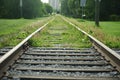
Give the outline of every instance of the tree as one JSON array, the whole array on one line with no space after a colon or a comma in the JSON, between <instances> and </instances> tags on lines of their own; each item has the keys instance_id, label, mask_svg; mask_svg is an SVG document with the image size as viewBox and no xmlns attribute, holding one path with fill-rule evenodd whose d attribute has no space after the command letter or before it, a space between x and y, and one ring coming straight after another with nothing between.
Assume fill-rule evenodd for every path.
<instances>
[{"instance_id":1,"label":"tree","mask_svg":"<svg viewBox=\"0 0 120 80\"><path fill-rule=\"evenodd\" d=\"M19 6L19 1L17 0L0 0L0 17L5 18L19 18L20 17L19 14L20 16L19 11L20 13Z\"/></svg>"},{"instance_id":2,"label":"tree","mask_svg":"<svg viewBox=\"0 0 120 80\"><path fill-rule=\"evenodd\" d=\"M44 11L46 15L51 14L52 14L53 10L53 9L48 3L44 3L44 8L42 9L46 11Z\"/></svg>"},{"instance_id":3,"label":"tree","mask_svg":"<svg viewBox=\"0 0 120 80\"><path fill-rule=\"evenodd\" d=\"M112 20L109 18L113 15L119 16L118 17L119 19L120 13L120 5L119 7L120 3L120 0L101 0L100 5L100 20L103 20L101 21L106 20ZM88 19L93 20L94 20L94 18L95 12L94 14L95 10L95 1L93 0L87 0L86 9L86 11Z\"/></svg>"},{"instance_id":4,"label":"tree","mask_svg":"<svg viewBox=\"0 0 120 80\"><path fill-rule=\"evenodd\" d=\"M20 11L20 0L0 0L0 18L21 18ZM44 12L43 13L43 9L46 9L42 7L45 5L40 1L42 0L23 0L23 5L22 10L23 14L22 12L23 16L23 18L34 18L43 16Z\"/></svg>"},{"instance_id":5,"label":"tree","mask_svg":"<svg viewBox=\"0 0 120 80\"><path fill-rule=\"evenodd\" d=\"M92 20L96 19L95 18L95 0L87 0L86 5L86 11L85 9L87 19Z\"/></svg>"},{"instance_id":6,"label":"tree","mask_svg":"<svg viewBox=\"0 0 120 80\"><path fill-rule=\"evenodd\" d=\"M114 20L112 19L116 20L120 20L120 0L101 0L100 7L100 20ZM80 0L61 0L61 11L63 15L75 17L80 17L82 13L80 6ZM87 19L91 20L95 20L95 0L87 0L87 2L85 8L85 12Z\"/></svg>"},{"instance_id":7,"label":"tree","mask_svg":"<svg viewBox=\"0 0 120 80\"><path fill-rule=\"evenodd\" d=\"M101 1L101 5L100 18L102 20L110 20L110 17L113 15L115 15L119 17L120 15L120 0L103 0Z\"/></svg>"},{"instance_id":8,"label":"tree","mask_svg":"<svg viewBox=\"0 0 120 80\"><path fill-rule=\"evenodd\" d=\"M61 0L61 13L64 15L70 15L70 11L68 5L68 1L70 0Z\"/></svg>"},{"instance_id":9,"label":"tree","mask_svg":"<svg viewBox=\"0 0 120 80\"><path fill-rule=\"evenodd\" d=\"M81 0L62 0L61 3L61 13L68 16L76 17L80 17L81 15L80 1Z\"/></svg>"},{"instance_id":10,"label":"tree","mask_svg":"<svg viewBox=\"0 0 120 80\"><path fill-rule=\"evenodd\" d=\"M42 3L40 0L23 0L23 17L26 18L34 18L39 17L43 15L42 8L43 4Z\"/></svg>"}]
</instances>

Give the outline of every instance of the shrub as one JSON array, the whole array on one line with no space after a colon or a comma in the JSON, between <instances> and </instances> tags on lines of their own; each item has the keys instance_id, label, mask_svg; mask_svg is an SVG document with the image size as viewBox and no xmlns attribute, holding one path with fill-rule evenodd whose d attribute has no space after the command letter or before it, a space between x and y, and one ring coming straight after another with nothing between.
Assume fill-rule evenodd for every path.
<instances>
[{"instance_id":1,"label":"shrub","mask_svg":"<svg viewBox=\"0 0 120 80\"><path fill-rule=\"evenodd\" d=\"M114 15L110 15L110 20L115 21L119 21L120 20L120 16L116 15L112 14Z\"/></svg>"}]
</instances>

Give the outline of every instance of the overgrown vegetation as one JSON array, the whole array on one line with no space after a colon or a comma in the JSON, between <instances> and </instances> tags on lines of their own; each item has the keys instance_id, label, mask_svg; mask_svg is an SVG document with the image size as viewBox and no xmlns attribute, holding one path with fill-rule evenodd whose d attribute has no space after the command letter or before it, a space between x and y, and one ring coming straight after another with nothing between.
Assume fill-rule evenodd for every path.
<instances>
[{"instance_id":1,"label":"overgrown vegetation","mask_svg":"<svg viewBox=\"0 0 120 80\"><path fill-rule=\"evenodd\" d=\"M92 35L99 40L108 46L112 48L120 48L120 38L119 34L120 36L120 30L119 32L120 28L120 22L107 22L103 21L105 22L100 22L100 27L95 27L95 25L93 21L88 21L84 20L84 21L80 19L67 18L68 20L72 22L78 26L82 29L86 31L88 33Z\"/></svg>"},{"instance_id":2,"label":"overgrown vegetation","mask_svg":"<svg viewBox=\"0 0 120 80\"><path fill-rule=\"evenodd\" d=\"M38 34L33 37L30 41L30 42L32 46L47 47L68 47L77 48L90 47L91 45L89 41L86 36L85 36L80 32L72 26L70 25L58 16L56 16L54 21L52 22Z\"/></svg>"},{"instance_id":3,"label":"overgrown vegetation","mask_svg":"<svg viewBox=\"0 0 120 80\"><path fill-rule=\"evenodd\" d=\"M0 47L9 46L14 46L16 45L25 38L29 35L34 31L44 24L49 20L52 18L48 17L50 18L46 17L47 18L43 17L45 18L31 19L32 20L24 19L16 19L10 20L12 19L8 20L10 19L5 20L7 19L0 19Z\"/></svg>"},{"instance_id":4,"label":"overgrown vegetation","mask_svg":"<svg viewBox=\"0 0 120 80\"><path fill-rule=\"evenodd\" d=\"M77 48L86 47L90 47L91 45L89 42L88 38L82 34L72 26L67 23L58 16L56 16L54 21L52 22L41 31L40 33L36 35L29 41L32 46L47 47L73 47ZM50 19L51 18L41 18L39 19L31 19L33 20L21 19L7 20L1 19L0 22L0 47L9 46L14 46L16 45L31 33L37 29L38 27L42 25ZM120 22L100 22L101 27L95 27L94 22L92 21L80 20L82 19L66 18L70 21L77 25L82 29L84 30L88 33L92 35L96 38L98 39L108 46L112 48L120 48L120 28Z\"/></svg>"}]
</instances>

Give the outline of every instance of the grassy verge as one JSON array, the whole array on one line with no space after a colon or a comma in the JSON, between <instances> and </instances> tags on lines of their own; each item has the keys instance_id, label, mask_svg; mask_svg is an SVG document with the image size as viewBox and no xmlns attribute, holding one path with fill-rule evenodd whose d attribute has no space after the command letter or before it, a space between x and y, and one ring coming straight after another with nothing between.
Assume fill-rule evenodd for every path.
<instances>
[{"instance_id":1,"label":"grassy verge","mask_svg":"<svg viewBox=\"0 0 120 80\"><path fill-rule=\"evenodd\" d=\"M43 18L35 19L27 20L29 19L11 19L13 20L9 19L0 19L0 47L9 46L14 46L16 45L26 37L29 35L38 28L47 22L50 18L49 16L49 18L47 17Z\"/></svg>"},{"instance_id":2,"label":"grassy verge","mask_svg":"<svg viewBox=\"0 0 120 80\"><path fill-rule=\"evenodd\" d=\"M120 22L100 22L100 25L103 31L109 35L113 36L120 37Z\"/></svg>"},{"instance_id":3,"label":"grassy verge","mask_svg":"<svg viewBox=\"0 0 120 80\"><path fill-rule=\"evenodd\" d=\"M45 47L60 47L69 48L67 47L72 48L77 48L90 47L91 45L89 41L86 36L82 35L82 33L80 32L72 26L67 23L62 19L58 16L56 16L54 21L52 22L48 25L39 33L33 37L30 41L30 42L32 46Z\"/></svg>"},{"instance_id":4,"label":"grassy verge","mask_svg":"<svg viewBox=\"0 0 120 80\"><path fill-rule=\"evenodd\" d=\"M120 34L120 30L119 32L120 28L120 22L100 22L100 27L96 27L93 21L87 21L83 20L85 21L79 19L67 18L68 20L72 22L78 26L82 29L86 31L88 33L92 35L99 40L108 46L112 48L120 48L120 35L119 37Z\"/></svg>"},{"instance_id":5,"label":"grassy verge","mask_svg":"<svg viewBox=\"0 0 120 80\"><path fill-rule=\"evenodd\" d=\"M25 25L30 25L28 24L34 22L37 20L33 20L19 19L11 19L13 20L8 19L4 20L6 19L0 19L0 36L2 36L12 33L17 32L17 30L19 30L25 27L27 26Z\"/></svg>"}]
</instances>

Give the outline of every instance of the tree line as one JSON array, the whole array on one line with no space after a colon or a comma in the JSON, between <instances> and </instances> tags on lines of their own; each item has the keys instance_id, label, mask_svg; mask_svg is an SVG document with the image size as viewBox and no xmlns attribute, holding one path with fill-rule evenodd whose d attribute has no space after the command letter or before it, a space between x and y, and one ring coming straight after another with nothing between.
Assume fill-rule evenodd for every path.
<instances>
[{"instance_id":1,"label":"tree line","mask_svg":"<svg viewBox=\"0 0 120 80\"><path fill-rule=\"evenodd\" d=\"M101 0L100 5L100 20L120 20L120 0ZM61 0L61 12L63 15L70 16L74 17L81 18L82 14L82 7L80 7L80 0ZM87 0L86 5L84 8L83 12L86 16L85 18L87 19L94 20L95 16L95 0Z\"/></svg>"},{"instance_id":2,"label":"tree line","mask_svg":"<svg viewBox=\"0 0 120 80\"><path fill-rule=\"evenodd\" d=\"M21 18L22 15L22 18L34 18L44 16L52 13L53 9L52 8L49 4L45 3L42 3L41 0L22 0L22 9L21 11L20 0L0 0L0 18ZM22 10L22 14L21 16L21 12Z\"/></svg>"}]
</instances>

